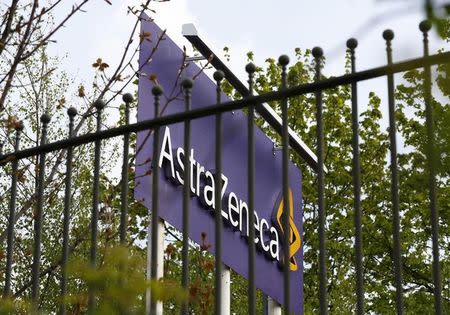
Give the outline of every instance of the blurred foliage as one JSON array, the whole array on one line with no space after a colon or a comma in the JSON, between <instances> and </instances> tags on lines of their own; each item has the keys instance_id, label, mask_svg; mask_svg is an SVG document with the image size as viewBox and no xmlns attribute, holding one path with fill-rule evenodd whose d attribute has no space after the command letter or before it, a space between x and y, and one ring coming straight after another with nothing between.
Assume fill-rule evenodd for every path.
<instances>
[{"instance_id":1,"label":"blurred foliage","mask_svg":"<svg viewBox=\"0 0 450 315\"><path fill-rule=\"evenodd\" d=\"M434 26L435 30L441 38L448 41L450 37L449 28L450 19L449 21L450 12L450 3L446 2L443 3L439 1L439 3L434 3L430 0L425 0L424 3L425 3L424 8L426 17Z\"/></svg>"},{"instance_id":2,"label":"blurred foliage","mask_svg":"<svg viewBox=\"0 0 450 315\"><path fill-rule=\"evenodd\" d=\"M181 303L187 299L187 295L178 283L162 279L158 281L150 281L146 279L146 259L139 253L133 252L129 249L124 247L115 247L107 250L103 256L103 264L98 268L92 268L87 261L80 259L73 260L69 265L69 276L75 279L83 281L86 285L88 290L84 290L65 297L64 301L71 309L78 310L82 313L86 312L86 305L88 294L90 288L96 296L97 303L95 311L96 314L145 314L145 301L143 297L147 289L151 289L151 297L155 300L173 303L177 305Z\"/></svg>"},{"instance_id":3,"label":"blurred foliage","mask_svg":"<svg viewBox=\"0 0 450 315\"><path fill-rule=\"evenodd\" d=\"M87 313L88 298L90 290L96 296L93 314L145 314L145 293L147 289L151 290L152 299L172 305L179 305L189 299L186 291L182 289L179 283L169 279L161 279L157 281L151 281L146 279L146 259L139 253L122 246L115 246L105 250L100 268L92 267L90 263L81 257L76 257L68 264L68 276L70 280L80 285L76 288L72 288L71 292L56 303L65 303L70 314L83 314ZM0 314L31 314L32 306L30 300L19 298L5 298L0 300ZM51 310L40 310L42 314L51 314Z\"/></svg>"}]
</instances>

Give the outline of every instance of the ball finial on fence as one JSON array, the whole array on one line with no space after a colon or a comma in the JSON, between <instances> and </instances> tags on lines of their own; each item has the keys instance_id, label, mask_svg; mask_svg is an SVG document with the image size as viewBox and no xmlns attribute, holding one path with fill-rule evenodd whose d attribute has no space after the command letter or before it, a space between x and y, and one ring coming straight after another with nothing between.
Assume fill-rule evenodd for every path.
<instances>
[{"instance_id":1,"label":"ball finial on fence","mask_svg":"<svg viewBox=\"0 0 450 315\"><path fill-rule=\"evenodd\" d=\"M352 38L348 39L346 44L347 48L352 49L352 50L356 48L358 44L358 42L355 38Z\"/></svg>"},{"instance_id":2,"label":"ball finial on fence","mask_svg":"<svg viewBox=\"0 0 450 315\"><path fill-rule=\"evenodd\" d=\"M420 31L424 33L428 32L431 28L432 26L430 21L429 20L425 20L420 22L419 27Z\"/></svg>"},{"instance_id":3,"label":"ball finial on fence","mask_svg":"<svg viewBox=\"0 0 450 315\"><path fill-rule=\"evenodd\" d=\"M106 105L104 101L100 99L98 99L93 103L95 104L93 104L96 109L98 110L102 110Z\"/></svg>"},{"instance_id":4,"label":"ball finial on fence","mask_svg":"<svg viewBox=\"0 0 450 315\"><path fill-rule=\"evenodd\" d=\"M193 86L193 80L189 78L185 78L182 82L181 84L184 90L185 89L191 89Z\"/></svg>"},{"instance_id":5,"label":"ball finial on fence","mask_svg":"<svg viewBox=\"0 0 450 315\"><path fill-rule=\"evenodd\" d=\"M22 131L24 129L24 125L23 121L18 121L15 125L15 130L18 131Z\"/></svg>"},{"instance_id":6,"label":"ball finial on fence","mask_svg":"<svg viewBox=\"0 0 450 315\"><path fill-rule=\"evenodd\" d=\"M40 120L43 124L48 124L51 120L51 118L49 114L47 113L43 113L45 114L41 115Z\"/></svg>"},{"instance_id":7,"label":"ball finial on fence","mask_svg":"<svg viewBox=\"0 0 450 315\"><path fill-rule=\"evenodd\" d=\"M321 58L323 55L323 49L321 47L317 47L317 46L312 49L312 54L314 58Z\"/></svg>"},{"instance_id":8,"label":"ball finial on fence","mask_svg":"<svg viewBox=\"0 0 450 315\"><path fill-rule=\"evenodd\" d=\"M163 90L161 86L159 85L155 85L152 89L152 94L155 96L160 96L163 92Z\"/></svg>"},{"instance_id":9,"label":"ball finial on fence","mask_svg":"<svg viewBox=\"0 0 450 315\"><path fill-rule=\"evenodd\" d=\"M252 74L256 71L256 67L254 63L251 62L247 64L245 68L246 72L250 74Z\"/></svg>"},{"instance_id":10,"label":"ball finial on fence","mask_svg":"<svg viewBox=\"0 0 450 315\"><path fill-rule=\"evenodd\" d=\"M70 107L67 111L67 113L71 119L72 118L75 117L77 114L77 109L73 107Z\"/></svg>"},{"instance_id":11,"label":"ball finial on fence","mask_svg":"<svg viewBox=\"0 0 450 315\"><path fill-rule=\"evenodd\" d=\"M385 40L390 41L394 38L394 32L392 30L388 29L384 31L382 35Z\"/></svg>"},{"instance_id":12,"label":"ball finial on fence","mask_svg":"<svg viewBox=\"0 0 450 315\"><path fill-rule=\"evenodd\" d=\"M278 58L278 62L281 66L285 66L288 65L289 61L290 61L288 56L286 55L282 55Z\"/></svg>"},{"instance_id":13,"label":"ball finial on fence","mask_svg":"<svg viewBox=\"0 0 450 315\"><path fill-rule=\"evenodd\" d=\"M224 78L225 76L223 72L224 71L218 70L214 72L213 77L216 82L221 82Z\"/></svg>"},{"instance_id":14,"label":"ball finial on fence","mask_svg":"<svg viewBox=\"0 0 450 315\"><path fill-rule=\"evenodd\" d=\"M128 93L127 93L125 94L124 94L122 98L125 103L131 103L133 102L133 98L132 94Z\"/></svg>"}]
</instances>

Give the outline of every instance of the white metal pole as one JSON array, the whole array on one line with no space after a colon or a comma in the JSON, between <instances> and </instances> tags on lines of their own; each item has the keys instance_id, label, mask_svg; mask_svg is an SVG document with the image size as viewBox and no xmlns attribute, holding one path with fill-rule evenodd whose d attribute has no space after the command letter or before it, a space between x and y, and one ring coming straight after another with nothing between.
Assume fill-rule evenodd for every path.
<instances>
[{"instance_id":1,"label":"white metal pole","mask_svg":"<svg viewBox=\"0 0 450 315\"><path fill-rule=\"evenodd\" d=\"M164 221L158 218L158 222L157 229L156 233L158 234L158 251L156 259L157 259L157 278L159 279L163 277L164 255L164 244L165 230ZM150 280L151 278L151 263L152 259L151 254L151 223L152 217L148 225L147 248L147 279ZM151 294L151 290L147 288L146 295L146 314L150 314ZM161 301L157 303L156 315L163 315L163 305Z\"/></svg>"},{"instance_id":2,"label":"white metal pole","mask_svg":"<svg viewBox=\"0 0 450 315\"><path fill-rule=\"evenodd\" d=\"M230 303L231 295L230 289L231 285L230 286L231 280L231 271L229 267L223 264L222 266L221 283L221 290L222 294L221 301L221 314L224 315L230 315L231 311Z\"/></svg>"},{"instance_id":3,"label":"white metal pole","mask_svg":"<svg viewBox=\"0 0 450 315\"><path fill-rule=\"evenodd\" d=\"M281 315L282 313L280 304L274 300L270 297L268 297L268 304L267 302L268 310L268 315Z\"/></svg>"}]
</instances>

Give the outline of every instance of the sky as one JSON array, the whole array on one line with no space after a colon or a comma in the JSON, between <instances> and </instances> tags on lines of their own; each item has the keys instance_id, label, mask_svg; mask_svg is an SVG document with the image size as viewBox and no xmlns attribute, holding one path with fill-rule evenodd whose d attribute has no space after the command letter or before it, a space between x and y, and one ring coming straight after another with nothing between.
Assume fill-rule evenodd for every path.
<instances>
[{"instance_id":1,"label":"sky","mask_svg":"<svg viewBox=\"0 0 450 315\"><path fill-rule=\"evenodd\" d=\"M265 0L231 0L227 1L173 0L160 3L152 2L151 7L157 11L152 16L161 28L166 28L169 35L180 45L187 44L181 34L181 28L183 23L194 23L198 30L200 37L216 51L220 53L224 46L230 47L232 57L230 65L237 72L244 72L243 67L246 62L245 52L254 51L257 63L262 63L265 58L287 54L293 56L294 47L307 48L321 45L327 57L327 66L325 70L335 74L342 73L346 39L356 37L360 43L357 52L359 66L363 69L384 64L385 58L384 41L381 36L383 29L392 28L396 35L393 43L394 51L394 61L418 56L421 52L421 35L418 29L418 24L423 18L422 1L416 0L350 0L330 1L323 0L307 1L289 0L281 1L276 4ZM132 26L133 18L126 15L126 7L140 2L135 0L112 0L113 6L101 0L92 0L84 9L88 12L79 14L57 36L58 53L69 53L70 65L69 69L83 72L85 67L99 56L112 61L118 57L125 44L129 32ZM442 46L437 37L432 35L432 47L437 48ZM71 7L67 6L58 11L56 21Z\"/></svg>"},{"instance_id":2,"label":"sky","mask_svg":"<svg viewBox=\"0 0 450 315\"><path fill-rule=\"evenodd\" d=\"M356 37L359 43L356 54L357 58L357 69L362 70L386 64L385 43L381 34L387 28L394 30L393 51L393 62L418 57L422 54L422 35L417 26L424 17L423 1L415 0L346 0L332 1L321 0L309 1L287 0L277 2L262 0L230 0L226 1L184 0L172 0L163 3L151 2L151 8L157 11L151 15L160 27L167 30L167 34L180 46L189 44L181 34L182 25L186 23L194 23L201 38L219 55L225 46L230 47L231 59L227 64L236 75L245 81L246 74L244 68L247 61L246 54L249 50L254 52L256 65L263 65L265 58L287 54L293 59L295 47L304 49L319 46L323 48L326 59L324 74L328 76L338 76L344 73L346 42L349 37ZM134 18L126 14L127 6L141 3L136 0L111 0L112 6L101 0L91 0L85 8L86 12L76 15L56 37L57 43L51 49L51 53L65 57L61 67L78 81L90 83L95 70L90 66L99 56L113 67L118 62L134 22ZM386 77L359 83L359 100L367 100L368 92L375 91L384 101L386 97ZM442 41L433 31L430 40L431 52L450 45ZM56 12L56 20L61 19L70 8L69 4ZM397 74L396 81L401 79Z\"/></svg>"}]
</instances>

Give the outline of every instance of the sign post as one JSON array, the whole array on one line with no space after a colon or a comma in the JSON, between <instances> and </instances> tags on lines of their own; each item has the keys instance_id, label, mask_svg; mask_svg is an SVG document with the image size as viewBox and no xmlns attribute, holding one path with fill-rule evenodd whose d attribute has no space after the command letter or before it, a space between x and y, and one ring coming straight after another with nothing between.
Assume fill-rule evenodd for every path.
<instances>
[{"instance_id":1,"label":"sign post","mask_svg":"<svg viewBox=\"0 0 450 315\"><path fill-rule=\"evenodd\" d=\"M159 279L163 277L164 273L164 242L165 230L164 221L158 218L157 232L159 242L158 246L157 265L157 278ZM154 218L149 213L150 220L148 225L147 236L147 280L151 280L151 263L152 259L151 254L151 235L154 233L151 230L151 222ZM150 314L151 298L151 291L149 287L146 292L146 314ZM163 306L162 302L158 302L156 308L157 315L163 315Z\"/></svg>"},{"instance_id":2,"label":"sign post","mask_svg":"<svg viewBox=\"0 0 450 315\"><path fill-rule=\"evenodd\" d=\"M231 312L231 271L229 267L223 264L222 266L221 283L222 290L221 291L222 296L221 299L222 304L221 305L221 314L224 315L229 315Z\"/></svg>"},{"instance_id":3,"label":"sign post","mask_svg":"<svg viewBox=\"0 0 450 315\"><path fill-rule=\"evenodd\" d=\"M268 301L267 305L268 309L268 315L282 315L281 305L277 302L276 301L269 297L268 296Z\"/></svg>"}]
</instances>

